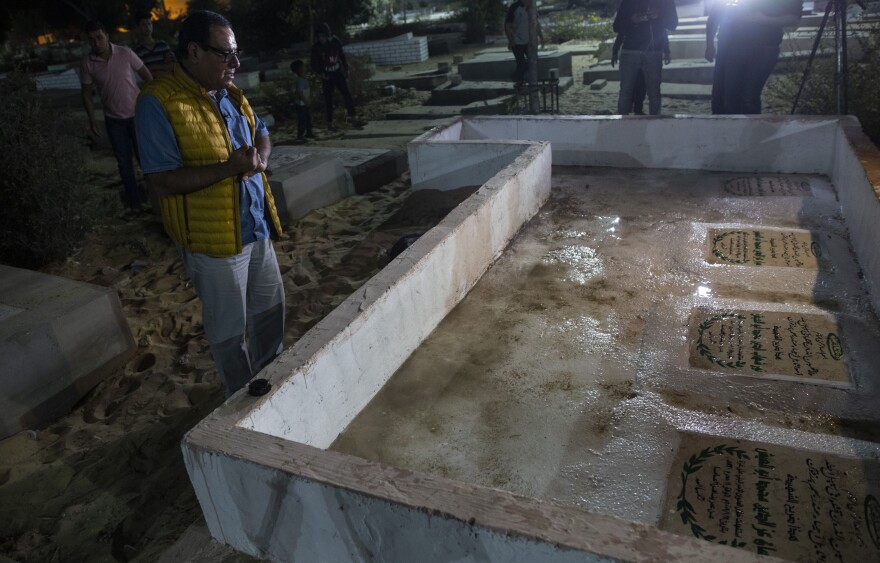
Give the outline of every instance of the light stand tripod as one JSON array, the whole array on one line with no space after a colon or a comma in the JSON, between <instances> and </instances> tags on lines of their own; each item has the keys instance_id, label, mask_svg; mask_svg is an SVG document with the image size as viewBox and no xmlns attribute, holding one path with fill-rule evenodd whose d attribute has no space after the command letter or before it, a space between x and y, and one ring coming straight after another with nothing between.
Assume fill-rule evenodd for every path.
<instances>
[{"instance_id":1,"label":"light stand tripod","mask_svg":"<svg viewBox=\"0 0 880 563\"><path fill-rule=\"evenodd\" d=\"M823 34L830 16L834 14L835 30L834 46L835 52L835 74L834 78L836 113L840 115L848 113L848 95L847 91L848 63L846 29L846 12L847 0L829 0L825 7L825 11L803 74L799 88L793 102L791 114L795 113L817 52L821 42ZM864 9L864 4L859 0L855 2Z\"/></svg>"}]
</instances>

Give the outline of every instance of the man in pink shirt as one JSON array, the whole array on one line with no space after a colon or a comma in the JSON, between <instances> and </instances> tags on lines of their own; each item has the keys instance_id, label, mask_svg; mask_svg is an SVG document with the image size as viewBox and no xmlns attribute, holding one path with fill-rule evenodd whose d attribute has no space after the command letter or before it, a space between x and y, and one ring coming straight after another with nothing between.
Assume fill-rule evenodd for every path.
<instances>
[{"instance_id":1,"label":"man in pink shirt","mask_svg":"<svg viewBox=\"0 0 880 563\"><path fill-rule=\"evenodd\" d=\"M89 129L93 135L100 137L94 114L93 92L95 85L101 98L108 138L115 155L123 185L122 200L129 209L127 216L132 217L140 213L147 196L136 181L133 160L137 153L134 121L136 100L140 90L133 74L137 73L145 82L152 79L151 73L137 55L129 48L111 43L101 22L93 21L88 23L85 30L91 50L82 60L80 77L83 103L89 119Z\"/></svg>"}]
</instances>

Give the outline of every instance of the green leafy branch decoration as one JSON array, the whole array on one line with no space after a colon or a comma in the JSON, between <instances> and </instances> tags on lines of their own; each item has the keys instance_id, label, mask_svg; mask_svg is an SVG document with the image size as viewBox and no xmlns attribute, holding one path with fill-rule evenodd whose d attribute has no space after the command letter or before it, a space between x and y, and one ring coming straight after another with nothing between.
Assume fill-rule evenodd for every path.
<instances>
[{"instance_id":1,"label":"green leafy branch decoration","mask_svg":"<svg viewBox=\"0 0 880 563\"><path fill-rule=\"evenodd\" d=\"M712 240L712 254L719 259L726 262L737 264L745 264L751 261L747 259L737 259L726 256L717 248L717 243L721 241L729 235L738 234L746 236L748 233L741 230L734 230L732 231L727 231L717 234Z\"/></svg>"},{"instance_id":2,"label":"green leafy branch decoration","mask_svg":"<svg viewBox=\"0 0 880 563\"><path fill-rule=\"evenodd\" d=\"M729 446L722 444L712 448L707 447L697 455L692 455L688 461L684 464L681 475L682 488L677 498L676 508L679 512L683 525L689 525L692 533L695 537L709 541L717 541L717 537L708 533L697 521L694 508L686 498L687 483L688 477L701 469L706 459L720 454L734 455L739 459L749 459L748 454L743 450L734 446ZM716 542L718 543L735 547L745 547L746 543L737 541L735 537L730 540L723 540Z\"/></svg>"},{"instance_id":3,"label":"green leafy branch decoration","mask_svg":"<svg viewBox=\"0 0 880 563\"><path fill-rule=\"evenodd\" d=\"M696 346L697 352L711 362L723 368L736 369L741 368L745 366L745 361L741 360L736 361L719 359L713 355L711 350L707 345L703 343L703 333L707 330L716 322L734 318L745 322L746 317L735 313L721 313L703 321L698 328L698 338Z\"/></svg>"}]
</instances>

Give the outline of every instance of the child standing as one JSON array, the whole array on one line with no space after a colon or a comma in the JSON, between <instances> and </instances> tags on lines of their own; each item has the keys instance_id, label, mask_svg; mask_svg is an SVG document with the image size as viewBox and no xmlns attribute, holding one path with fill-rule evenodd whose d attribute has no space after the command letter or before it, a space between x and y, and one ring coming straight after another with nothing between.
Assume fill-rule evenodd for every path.
<instances>
[{"instance_id":1,"label":"child standing","mask_svg":"<svg viewBox=\"0 0 880 563\"><path fill-rule=\"evenodd\" d=\"M294 106L297 116L297 140L304 140L307 138L314 138L309 104L310 102L310 87L308 79L305 76L305 68L303 60L296 60L291 63L290 67L296 76L295 81L294 102Z\"/></svg>"}]
</instances>

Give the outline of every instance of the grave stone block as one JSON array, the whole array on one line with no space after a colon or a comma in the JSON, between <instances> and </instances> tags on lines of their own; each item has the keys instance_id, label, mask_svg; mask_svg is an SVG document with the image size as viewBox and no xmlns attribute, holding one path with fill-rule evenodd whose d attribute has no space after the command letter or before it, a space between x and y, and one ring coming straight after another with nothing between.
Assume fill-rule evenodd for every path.
<instances>
[{"instance_id":1,"label":"grave stone block","mask_svg":"<svg viewBox=\"0 0 880 563\"><path fill-rule=\"evenodd\" d=\"M269 180L282 223L286 224L303 216L310 211L336 202L355 193L352 179L340 159L310 154L304 154L273 170Z\"/></svg>"},{"instance_id":2,"label":"grave stone block","mask_svg":"<svg viewBox=\"0 0 880 563\"><path fill-rule=\"evenodd\" d=\"M110 373L124 364L137 349L115 291L50 275L0 265L0 357L4 358L0 366L0 439L25 429L42 427L68 412L85 394Z\"/></svg>"},{"instance_id":3,"label":"grave stone block","mask_svg":"<svg viewBox=\"0 0 880 563\"><path fill-rule=\"evenodd\" d=\"M744 176L727 180L724 184L724 191L735 196L763 197L768 196L811 196L811 189L809 179L803 178L795 178L783 176Z\"/></svg>"},{"instance_id":4,"label":"grave stone block","mask_svg":"<svg viewBox=\"0 0 880 563\"><path fill-rule=\"evenodd\" d=\"M692 311L689 321L689 360L691 367L721 372L725 374L798 381L837 387L850 387L852 383L845 359L846 344L836 321L826 316L793 312L753 311L715 311L704 308L697 308Z\"/></svg>"},{"instance_id":5,"label":"grave stone block","mask_svg":"<svg viewBox=\"0 0 880 563\"><path fill-rule=\"evenodd\" d=\"M707 235L707 246L706 261L710 263L750 266L789 267L817 270L828 266L822 258L822 249L817 235L809 231L765 229L709 229Z\"/></svg>"},{"instance_id":6,"label":"grave stone block","mask_svg":"<svg viewBox=\"0 0 880 563\"><path fill-rule=\"evenodd\" d=\"M875 460L851 458L758 442L684 432L667 481L667 492L660 528L670 531L763 554L796 561L878 561L880 556L880 464Z\"/></svg>"},{"instance_id":7,"label":"grave stone block","mask_svg":"<svg viewBox=\"0 0 880 563\"><path fill-rule=\"evenodd\" d=\"M236 72L234 80L235 85L244 90L253 89L259 87L260 83L260 71L252 71L250 72Z\"/></svg>"}]
</instances>

